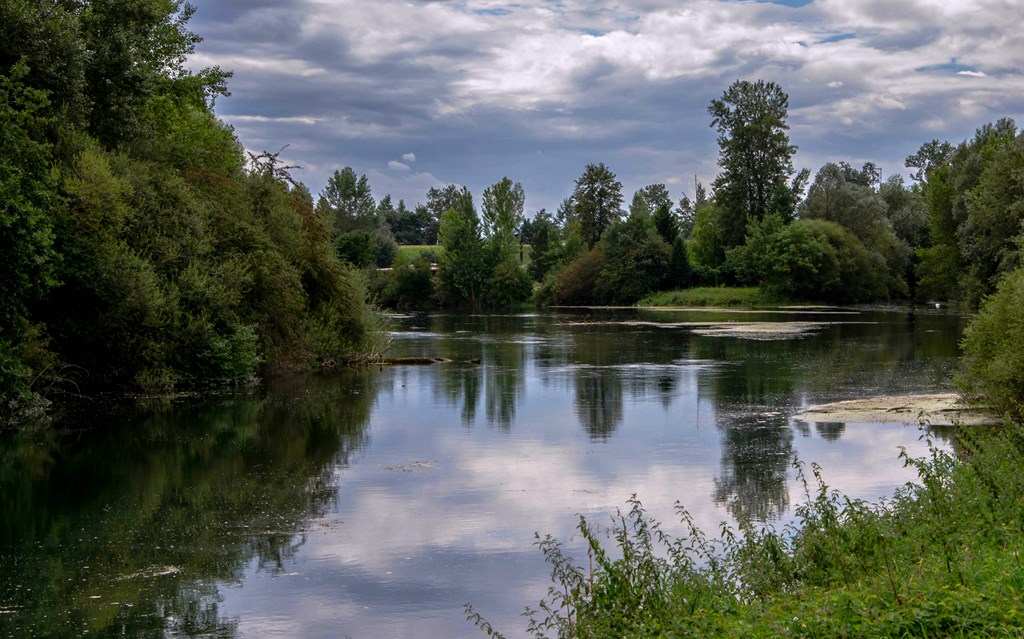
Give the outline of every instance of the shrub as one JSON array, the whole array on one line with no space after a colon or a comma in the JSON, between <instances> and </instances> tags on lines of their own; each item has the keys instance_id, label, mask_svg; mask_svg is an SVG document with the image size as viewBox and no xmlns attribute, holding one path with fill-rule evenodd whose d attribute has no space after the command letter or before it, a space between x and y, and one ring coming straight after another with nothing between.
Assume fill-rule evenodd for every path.
<instances>
[{"instance_id":1,"label":"shrub","mask_svg":"<svg viewBox=\"0 0 1024 639\"><path fill-rule=\"evenodd\" d=\"M558 273L553 296L555 303L565 305L575 305L596 303L600 301L597 295L600 279L606 260L602 246L598 244L592 249L585 252Z\"/></svg>"},{"instance_id":2,"label":"shrub","mask_svg":"<svg viewBox=\"0 0 1024 639\"><path fill-rule=\"evenodd\" d=\"M964 352L961 385L968 394L984 401L1000 411L1009 413L1017 417L1024 417L1024 312L1024 268L1018 268L1003 279L994 294L986 299L980 311L967 327L962 345Z\"/></svg>"},{"instance_id":3,"label":"shrub","mask_svg":"<svg viewBox=\"0 0 1024 639\"><path fill-rule=\"evenodd\" d=\"M421 254L418 258L410 261L400 260L388 277L382 294L381 303L386 306L398 309L408 309L427 310L432 306L435 293L435 279L431 269L431 255Z\"/></svg>"}]
</instances>

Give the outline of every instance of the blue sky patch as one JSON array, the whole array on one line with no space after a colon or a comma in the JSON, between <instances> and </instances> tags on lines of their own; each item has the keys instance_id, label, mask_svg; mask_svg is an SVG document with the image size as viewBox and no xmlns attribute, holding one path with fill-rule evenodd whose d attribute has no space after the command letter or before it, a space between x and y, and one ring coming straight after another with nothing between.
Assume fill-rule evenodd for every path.
<instances>
[{"instance_id":1,"label":"blue sky patch","mask_svg":"<svg viewBox=\"0 0 1024 639\"><path fill-rule=\"evenodd\" d=\"M854 39L857 37L855 33L843 33L826 37L816 41L815 44L819 44L834 43L852 39Z\"/></svg>"},{"instance_id":2,"label":"blue sky patch","mask_svg":"<svg viewBox=\"0 0 1024 639\"><path fill-rule=\"evenodd\" d=\"M915 68L914 70L921 73L934 72L946 72L950 73L969 72L977 72L976 68L958 63L955 57L950 62L942 64L930 65Z\"/></svg>"}]
</instances>

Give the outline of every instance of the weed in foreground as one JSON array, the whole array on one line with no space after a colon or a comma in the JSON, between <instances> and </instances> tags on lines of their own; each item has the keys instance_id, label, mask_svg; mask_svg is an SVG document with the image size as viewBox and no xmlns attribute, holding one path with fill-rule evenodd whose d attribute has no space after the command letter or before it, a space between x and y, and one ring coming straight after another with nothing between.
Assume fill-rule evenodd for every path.
<instances>
[{"instance_id":1,"label":"weed in foreground","mask_svg":"<svg viewBox=\"0 0 1024 639\"><path fill-rule=\"evenodd\" d=\"M795 509L796 523L781 530L745 521L734 527L723 524L717 538L707 536L679 503L675 507L686 532L678 537L667 534L634 495L627 512L616 515L611 534L614 545L606 550L592 525L581 516L578 527L587 547L586 565L578 565L555 538L538 536L538 545L552 569L552 585L547 598L525 613L529 635L540 638L657 637L1007 637L1024 635L1024 473L1024 427L1009 422L994 431L959 430L951 452L929 442L929 456L911 459L904 450L899 458L917 471L918 480L899 489L891 498L872 504L841 495L827 485L820 467L793 460L807 499ZM503 637L467 603L467 618L491 637Z\"/></svg>"}]
</instances>

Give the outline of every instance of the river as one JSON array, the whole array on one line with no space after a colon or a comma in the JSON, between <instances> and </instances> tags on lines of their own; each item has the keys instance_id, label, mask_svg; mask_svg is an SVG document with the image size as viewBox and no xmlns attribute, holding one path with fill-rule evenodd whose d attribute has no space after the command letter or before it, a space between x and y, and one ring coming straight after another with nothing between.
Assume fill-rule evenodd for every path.
<instances>
[{"instance_id":1,"label":"river","mask_svg":"<svg viewBox=\"0 0 1024 639\"><path fill-rule=\"evenodd\" d=\"M554 535L580 554L579 515L600 528L634 495L672 531L677 500L711 534L740 517L783 527L804 495L791 461L820 464L829 485L855 497L876 500L915 477L897 458L902 445L914 456L928 452L921 428L896 424L801 423L789 417L809 404L883 394L949 391L965 317L927 309L779 309L764 311L581 309L506 315L408 315L393 318L392 356L441 356L451 361L435 365L373 367L268 381L258 388L76 406L55 425L0 434L0 637L448 637L484 636L464 620L467 602L509 637L524 636L523 607L536 605L551 583L534 534Z\"/></svg>"}]
</instances>

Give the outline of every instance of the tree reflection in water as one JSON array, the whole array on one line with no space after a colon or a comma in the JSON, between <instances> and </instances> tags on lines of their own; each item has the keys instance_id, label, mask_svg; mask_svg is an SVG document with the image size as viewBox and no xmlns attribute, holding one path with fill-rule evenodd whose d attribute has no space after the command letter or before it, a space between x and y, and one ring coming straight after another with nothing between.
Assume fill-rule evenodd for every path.
<instances>
[{"instance_id":1,"label":"tree reflection in water","mask_svg":"<svg viewBox=\"0 0 1024 639\"><path fill-rule=\"evenodd\" d=\"M623 420L623 385L615 370L603 367L602 368L580 369L576 371L575 378L577 414L584 429L593 440L604 440L610 438Z\"/></svg>"},{"instance_id":2,"label":"tree reflection in water","mask_svg":"<svg viewBox=\"0 0 1024 639\"><path fill-rule=\"evenodd\" d=\"M304 541L304 523L325 510L337 493L334 470L365 444L365 424L374 399L373 370L339 372L343 378L295 380L277 383L271 394L253 392L250 397L157 400L103 410L101 423L69 418L55 430L19 432L0 440L0 596L5 614L0 615L0 635L47 637L82 636L234 636L238 621L219 617L217 583L237 581L252 562L261 570L276 572Z\"/></svg>"}]
</instances>

